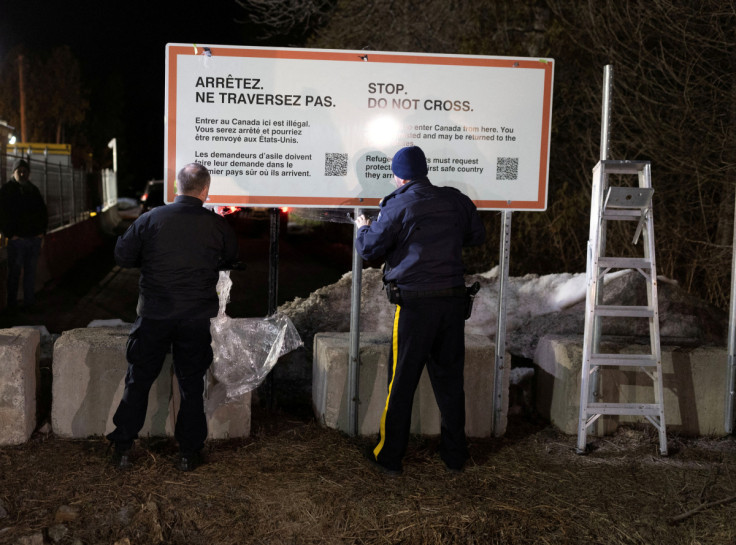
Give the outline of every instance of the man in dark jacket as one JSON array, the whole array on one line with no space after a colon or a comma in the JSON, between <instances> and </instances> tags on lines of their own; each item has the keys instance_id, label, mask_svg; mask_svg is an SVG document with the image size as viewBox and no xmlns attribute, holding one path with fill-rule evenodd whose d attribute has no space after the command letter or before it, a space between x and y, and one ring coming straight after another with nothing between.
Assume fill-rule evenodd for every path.
<instances>
[{"instance_id":1,"label":"man in dark jacket","mask_svg":"<svg viewBox=\"0 0 736 545\"><path fill-rule=\"evenodd\" d=\"M26 307L35 304L35 282L37 266L42 245L42 240L48 225L47 208L39 190L29 179L30 167L26 160L18 159L13 164L13 178L0 188L0 231L7 240L8 269L7 290L7 305L10 310L17 308L17 299L21 273L23 273L23 302Z\"/></svg>"},{"instance_id":2,"label":"man in dark jacket","mask_svg":"<svg viewBox=\"0 0 736 545\"><path fill-rule=\"evenodd\" d=\"M485 237L484 226L472 201L455 188L434 186L426 176L428 171L425 155L418 146L401 148L393 157L391 165L397 189L381 201L378 219L372 223L362 215L357 220L356 249L365 260L385 259L384 281L396 305L393 330L392 363L387 401L380 425L380 441L368 457L380 470L390 475L400 475L409 435L413 397L423 369L426 364L441 416L441 435L440 456L450 471L461 471L468 457L465 434L464 357L464 328L466 297L461 247L481 244Z\"/></svg>"},{"instance_id":3,"label":"man in dark jacket","mask_svg":"<svg viewBox=\"0 0 736 545\"><path fill-rule=\"evenodd\" d=\"M106 437L114 443L116 460L120 468L130 466L129 452L145 420L149 390L160 372L168 350L172 348L174 367L181 396L181 402L176 421L175 434L180 449L179 470L190 471L200 463L200 453L208 433L203 402L204 376L212 361L210 319L218 314L219 302L216 287L220 270L230 268L237 260L238 246L236 235L224 218L202 207L209 193L210 175L204 166L193 163L184 167L177 175L179 193L174 203L153 209L138 218L117 242L115 249L115 260L120 267L140 268L138 315L129 337L126 350L128 364L125 391L113 419L116 429Z\"/></svg>"}]
</instances>

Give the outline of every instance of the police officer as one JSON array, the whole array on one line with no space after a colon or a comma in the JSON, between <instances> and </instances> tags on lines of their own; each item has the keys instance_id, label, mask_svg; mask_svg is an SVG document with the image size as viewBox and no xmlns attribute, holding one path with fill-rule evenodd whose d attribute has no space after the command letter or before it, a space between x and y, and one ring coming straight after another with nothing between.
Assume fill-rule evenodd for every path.
<instances>
[{"instance_id":1,"label":"police officer","mask_svg":"<svg viewBox=\"0 0 736 545\"><path fill-rule=\"evenodd\" d=\"M106 436L115 446L115 462L122 470L130 466L130 450L145 420L149 390L159 374L170 346L181 399L174 432L180 451L178 466L181 471L192 471L200 462L200 453L207 435L207 426L203 402L204 378L213 358L210 330L210 319L218 314L219 300L216 289L220 269L232 267L238 257L238 242L235 233L224 218L203 207L209 192L210 174L203 165L191 163L182 168L177 177L179 193L174 203L155 208L138 218L116 243L115 260L120 267L141 268L138 316L129 335L126 351L128 366L123 397L113 419L116 429Z\"/></svg>"},{"instance_id":2,"label":"police officer","mask_svg":"<svg viewBox=\"0 0 736 545\"><path fill-rule=\"evenodd\" d=\"M385 259L384 282L396 307L393 326L392 367L385 409L381 419L379 444L369 453L369 460L381 471L389 475L400 475L409 435L413 397L425 363L441 415L441 433L440 456L450 471L461 471L468 457L465 433L464 356L464 328L466 301L462 247L481 244L485 238L485 229L473 202L456 188L434 186L427 177L428 169L424 152L417 145L400 149L393 157L391 165L397 189L381 201L379 215L374 223L360 215L356 220L357 230L356 249L365 260Z\"/></svg>"}]
</instances>

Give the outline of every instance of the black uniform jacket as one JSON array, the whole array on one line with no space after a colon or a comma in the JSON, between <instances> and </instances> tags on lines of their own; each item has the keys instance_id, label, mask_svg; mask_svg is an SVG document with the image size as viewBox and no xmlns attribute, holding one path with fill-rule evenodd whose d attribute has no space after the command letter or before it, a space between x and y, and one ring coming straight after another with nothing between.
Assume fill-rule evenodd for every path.
<instances>
[{"instance_id":1,"label":"black uniform jacket","mask_svg":"<svg viewBox=\"0 0 736 545\"><path fill-rule=\"evenodd\" d=\"M402 290L438 290L464 286L464 268L462 260L462 247L482 244L485 237L485 229L474 204L468 197L455 188L434 186L426 177L410 181L383 199L378 219L368 226L359 229L356 241L356 249L364 259L385 259L384 281L395 281Z\"/></svg>"},{"instance_id":2,"label":"black uniform jacket","mask_svg":"<svg viewBox=\"0 0 736 545\"><path fill-rule=\"evenodd\" d=\"M202 201L195 197L179 195L172 204L155 208L139 217L117 241L115 249L115 260L120 267L140 268L138 315L153 319L210 318L218 315L219 303L216 287L220 269L226 269L238 259L238 243L236 235L224 218L203 207Z\"/></svg>"}]
</instances>

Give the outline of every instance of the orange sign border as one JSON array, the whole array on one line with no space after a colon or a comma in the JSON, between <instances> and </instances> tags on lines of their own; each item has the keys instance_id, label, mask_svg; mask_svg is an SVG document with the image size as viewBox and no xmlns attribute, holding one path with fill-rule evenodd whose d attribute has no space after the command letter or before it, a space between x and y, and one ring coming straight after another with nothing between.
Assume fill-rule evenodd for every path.
<instances>
[{"instance_id":1,"label":"orange sign border","mask_svg":"<svg viewBox=\"0 0 736 545\"><path fill-rule=\"evenodd\" d=\"M539 69L544 71L543 105L540 150L538 197L537 201L474 200L478 209L533 211L542 211L546 209L553 75L554 61L550 59L537 60L526 58L469 56L401 54L380 52L267 48L254 48L219 46L206 46L212 55L251 58L313 60L352 62L365 62L365 55L373 63L427 64L436 65ZM176 153L177 69L179 56L196 56L204 54L204 47L167 44L168 66L168 100L167 121L168 153L164 175L167 192L167 202L173 202L176 171L170 165L176 165ZM213 202L224 201L234 204L267 204L293 206L350 206L355 207L378 206L380 198L290 197L264 197L211 195Z\"/></svg>"}]
</instances>

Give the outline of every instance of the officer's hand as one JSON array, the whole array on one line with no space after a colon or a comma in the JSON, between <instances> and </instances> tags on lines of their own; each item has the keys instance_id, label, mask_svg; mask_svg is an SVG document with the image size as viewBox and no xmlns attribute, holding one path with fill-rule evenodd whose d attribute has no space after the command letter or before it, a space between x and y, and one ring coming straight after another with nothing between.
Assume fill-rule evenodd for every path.
<instances>
[{"instance_id":1,"label":"officer's hand","mask_svg":"<svg viewBox=\"0 0 736 545\"><path fill-rule=\"evenodd\" d=\"M369 226L371 222L370 221L365 215L361 215L356 218L355 223L358 228L360 228L364 226Z\"/></svg>"}]
</instances>

